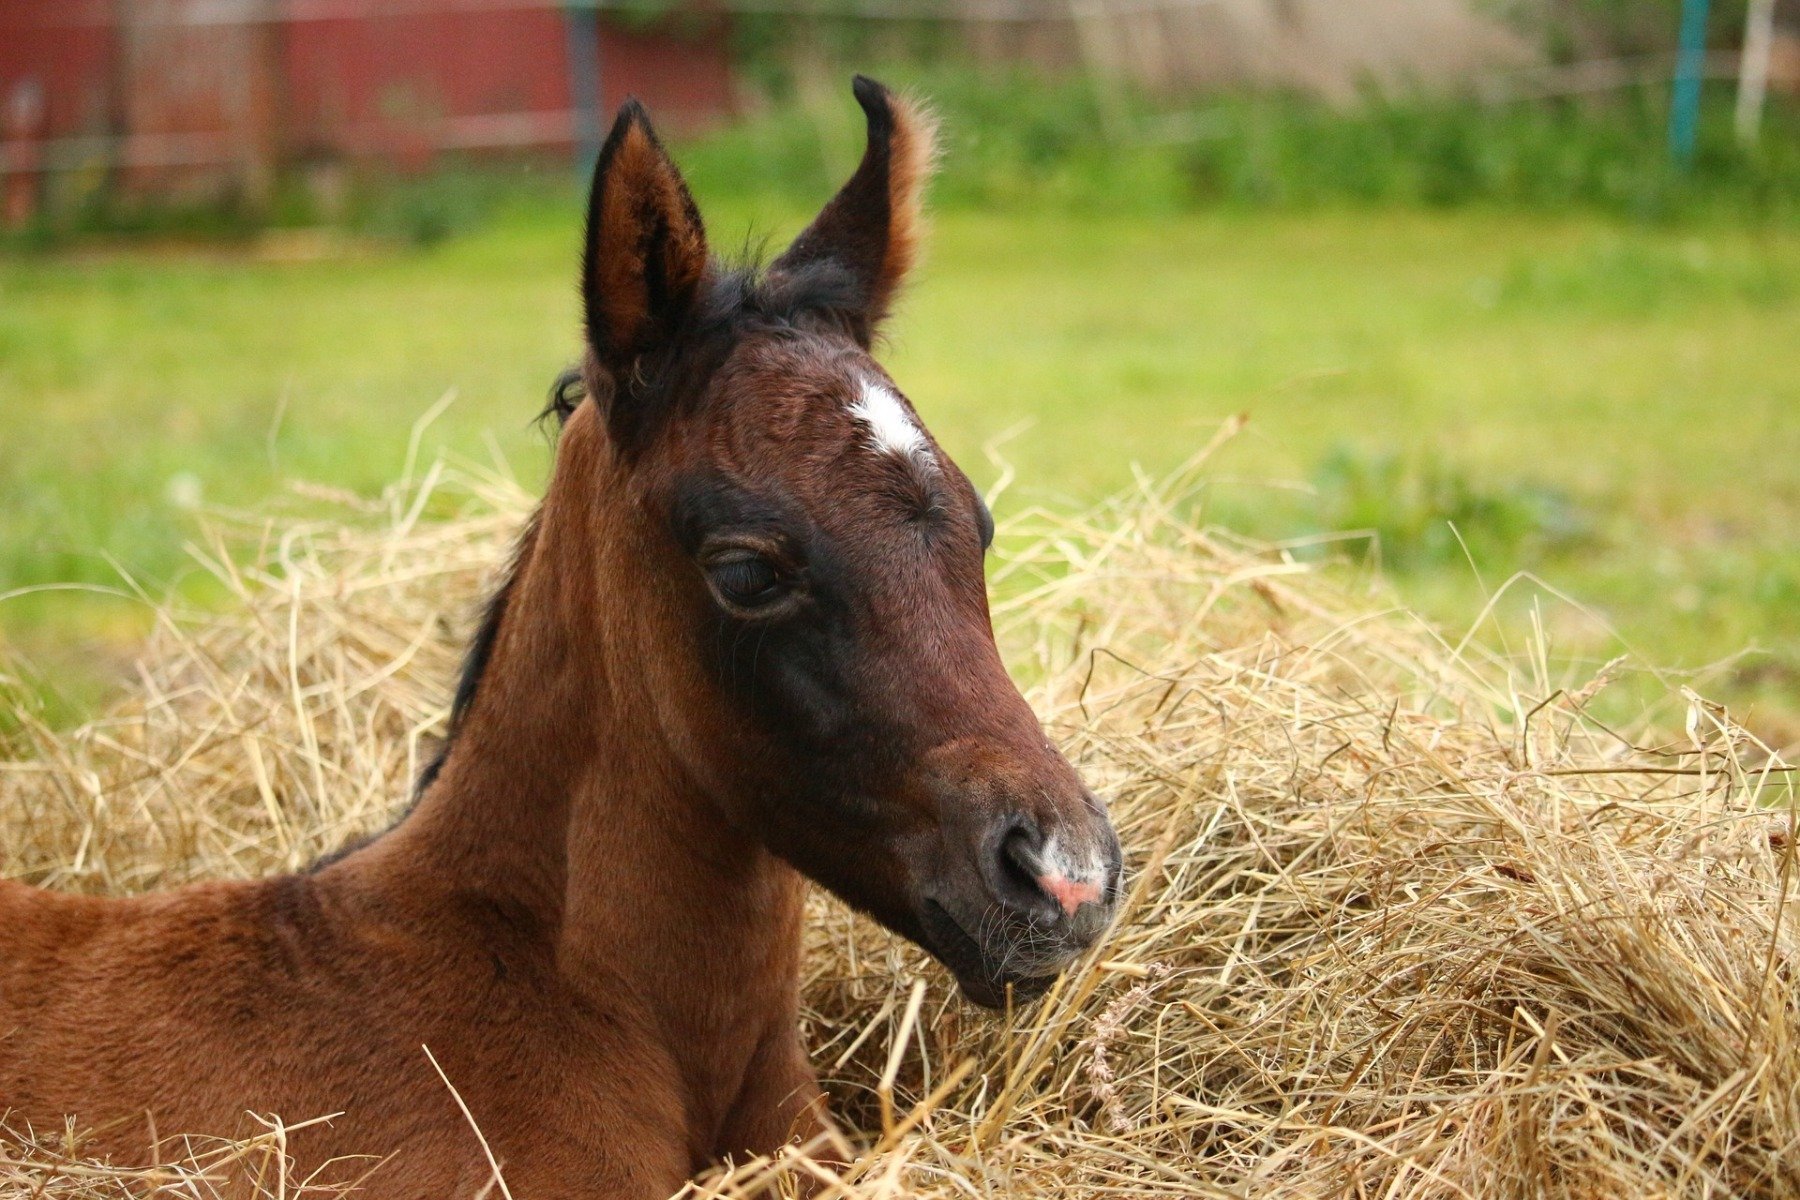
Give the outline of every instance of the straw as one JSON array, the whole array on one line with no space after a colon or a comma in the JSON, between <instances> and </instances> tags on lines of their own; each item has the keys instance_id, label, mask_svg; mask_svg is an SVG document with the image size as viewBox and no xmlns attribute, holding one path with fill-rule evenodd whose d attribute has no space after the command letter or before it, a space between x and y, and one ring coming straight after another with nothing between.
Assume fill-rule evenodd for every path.
<instances>
[{"instance_id":1,"label":"straw","mask_svg":"<svg viewBox=\"0 0 1800 1200\"><path fill-rule=\"evenodd\" d=\"M1205 472L1193 468L1087 512L1024 511L1006 524L994 574L996 623L1010 662L1048 727L1111 807L1132 871L1128 906L1114 932L1040 1004L998 1018L961 1003L940 967L822 895L811 900L802 1020L839 1118L870 1150L851 1166L797 1152L733 1167L689 1190L691 1195L820 1194L848 1197L1800 1197L1800 1023L1793 893L1794 774L1719 708L1684 696L1679 727L1601 725L1586 711L1622 664L1561 665L1539 622L1516 657L1443 635L1384 596L1272 546L1205 525ZM207 553L233 602L222 616L165 612L125 695L81 729L57 733L20 708L0 772L0 874L63 889L114 893L289 869L392 820L442 724L460 642L530 500L506 482L443 463L384 501L314 519L240 520ZM0 1132L0 1197L144 1194L152 1176L94 1165L73 1134ZM197 1148L160 1171L191 1195L265 1161L267 1145L163 1140Z\"/></svg>"}]
</instances>

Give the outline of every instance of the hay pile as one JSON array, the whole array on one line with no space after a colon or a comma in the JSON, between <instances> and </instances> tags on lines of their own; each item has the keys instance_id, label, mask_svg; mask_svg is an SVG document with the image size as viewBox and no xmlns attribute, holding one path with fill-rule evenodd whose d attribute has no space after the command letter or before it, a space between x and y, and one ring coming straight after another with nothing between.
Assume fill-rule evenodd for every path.
<instances>
[{"instance_id":1,"label":"hay pile","mask_svg":"<svg viewBox=\"0 0 1800 1200\"><path fill-rule=\"evenodd\" d=\"M809 1034L840 1111L873 1146L834 1193L857 1197L1217 1196L1497 1197L1800 1196L1800 935L1784 913L1793 869L1794 777L1720 711L1691 699L1686 733L1665 746L1634 746L1648 734L1606 730L1584 712L1605 676L1555 677L1541 642L1514 661L1445 643L1405 612L1378 612L1281 552L1193 524L1197 475L1189 472L1083 516L1023 513L1002 541L997 626L1035 705L1113 809L1135 883L1117 935L1038 1007L1001 1021L961 1005L937 968L823 898L816 901L806 989ZM215 562L241 603L225 618L162 621L130 694L108 715L66 736L26 724L0 775L0 873L69 889L117 891L286 869L390 819L441 720L466 619L529 500L494 480L438 469L363 519L271 527L249 567ZM30 1145L0 1133L0 1197L141 1194L146 1183L80 1164L78 1137ZM231 1173L268 1174L274 1136L167 1169L170 1192L207 1196ZM695 1195L735 1197L825 1172L801 1157L747 1165L695 1188Z\"/></svg>"}]
</instances>

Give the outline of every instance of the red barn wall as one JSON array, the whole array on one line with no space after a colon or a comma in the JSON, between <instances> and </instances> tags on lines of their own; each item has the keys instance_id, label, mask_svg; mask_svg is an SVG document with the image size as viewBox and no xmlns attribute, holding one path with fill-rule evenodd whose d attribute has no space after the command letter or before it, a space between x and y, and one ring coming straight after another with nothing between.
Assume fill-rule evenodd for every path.
<instances>
[{"instance_id":1,"label":"red barn wall","mask_svg":"<svg viewBox=\"0 0 1800 1200\"><path fill-rule=\"evenodd\" d=\"M640 33L607 27L601 29L603 109L609 114L633 94L643 101L658 118L659 123L675 129L704 127L735 111L735 93L726 32L721 25L709 36L694 40L677 34Z\"/></svg>"},{"instance_id":2,"label":"red barn wall","mask_svg":"<svg viewBox=\"0 0 1800 1200\"><path fill-rule=\"evenodd\" d=\"M0 0L0 109L7 105L18 86L32 79L44 93L47 134L58 136L104 132L109 126L115 44L105 7L88 0L70 0L65 11L52 0Z\"/></svg>"},{"instance_id":3,"label":"red barn wall","mask_svg":"<svg viewBox=\"0 0 1800 1200\"><path fill-rule=\"evenodd\" d=\"M505 118L520 130L523 144L566 143L569 135L566 34L562 15L552 8L510 12L478 12L325 19L294 24L285 31L292 146L301 155L334 154L357 158L395 158L410 166L439 147L469 140L467 131L484 117L496 137Z\"/></svg>"},{"instance_id":4,"label":"red barn wall","mask_svg":"<svg viewBox=\"0 0 1800 1200\"><path fill-rule=\"evenodd\" d=\"M562 7L547 0L271 0L0 0L0 178L98 172L122 190L169 196L209 187L259 194L282 164L339 159L416 169L443 152L569 151L573 141L568 30ZM601 27L599 63L604 117L629 94L640 96L669 128L690 128L723 119L735 106L724 18L689 14L650 29Z\"/></svg>"}]
</instances>

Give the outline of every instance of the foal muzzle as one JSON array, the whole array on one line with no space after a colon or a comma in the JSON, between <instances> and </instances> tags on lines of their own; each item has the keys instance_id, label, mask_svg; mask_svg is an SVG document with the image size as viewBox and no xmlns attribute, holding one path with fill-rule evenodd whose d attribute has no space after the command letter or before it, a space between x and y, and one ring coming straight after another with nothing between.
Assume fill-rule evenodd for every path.
<instances>
[{"instance_id":1,"label":"foal muzzle","mask_svg":"<svg viewBox=\"0 0 1800 1200\"><path fill-rule=\"evenodd\" d=\"M1093 817L1092 826L1073 835L1065 830L1046 834L1029 814L1012 811L991 824L981 839L972 871L957 872L921 897L919 917L928 948L951 969L968 998L991 1008L1005 1005L1009 992L1015 1003L1040 996L1063 968L1098 941L1116 915L1121 889L1121 856L1118 840L1098 804L1089 797L1085 806Z\"/></svg>"}]
</instances>

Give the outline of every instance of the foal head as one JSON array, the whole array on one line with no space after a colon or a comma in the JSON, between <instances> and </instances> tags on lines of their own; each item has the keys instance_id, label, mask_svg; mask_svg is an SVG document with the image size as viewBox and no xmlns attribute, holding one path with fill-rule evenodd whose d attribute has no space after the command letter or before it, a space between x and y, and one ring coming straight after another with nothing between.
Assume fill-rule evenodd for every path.
<instances>
[{"instance_id":1,"label":"foal head","mask_svg":"<svg viewBox=\"0 0 1800 1200\"><path fill-rule=\"evenodd\" d=\"M900 389L870 355L870 344L915 253L920 193L931 155L929 123L878 84L858 77L854 92L868 119L868 149L851 180L765 272L727 269L709 258L700 217L682 179L635 102L622 111L598 160L581 275L586 314L585 399L572 395L550 503L561 489L600 488L578 502L609 514L593 554L610 620L608 655L640 664L646 681L640 707L681 770L735 828L947 963L971 998L990 1005L1035 993L1105 929L1118 899L1120 848L1102 807L1047 737L1000 662L987 610L983 561L994 527L979 494L924 428Z\"/></svg>"}]
</instances>

